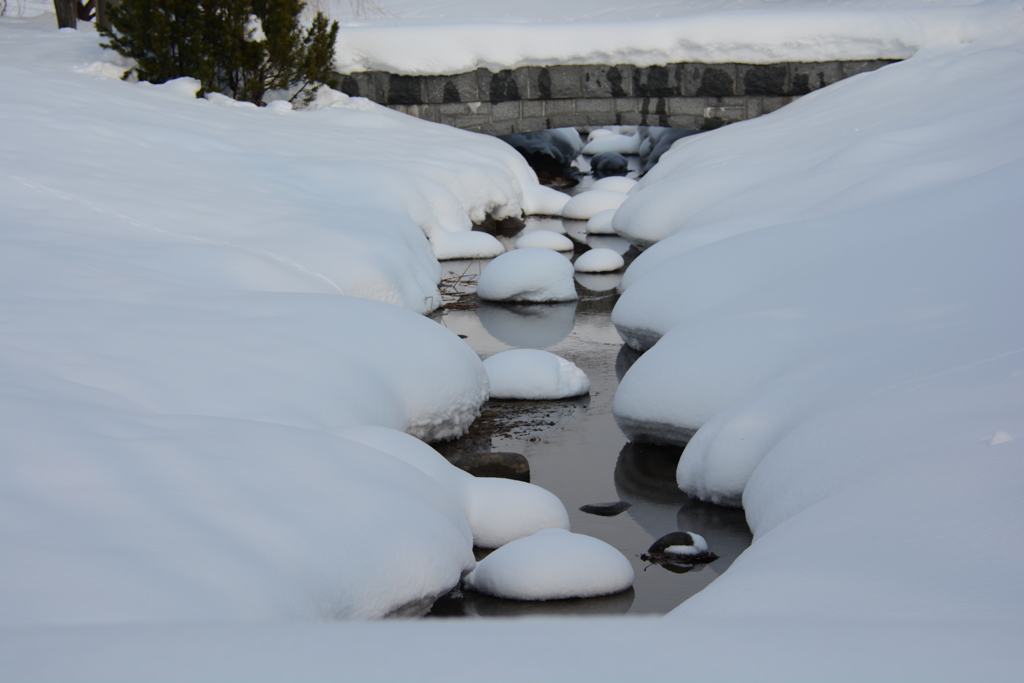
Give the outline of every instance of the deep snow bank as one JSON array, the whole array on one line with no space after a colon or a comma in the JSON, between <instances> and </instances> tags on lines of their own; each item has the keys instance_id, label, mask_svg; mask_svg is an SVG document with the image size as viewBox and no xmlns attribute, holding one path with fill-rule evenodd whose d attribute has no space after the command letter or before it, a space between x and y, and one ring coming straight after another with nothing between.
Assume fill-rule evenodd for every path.
<instances>
[{"instance_id":1,"label":"deep snow bank","mask_svg":"<svg viewBox=\"0 0 1024 683\"><path fill-rule=\"evenodd\" d=\"M156 86L111 80L92 32L55 31L46 18L0 22L3 229L0 233L0 452L0 600L3 624L346 618L373 617L448 590L473 566L471 526L460 499L399 458L337 435L353 425L378 425L433 440L462 433L487 397L487 375L474 352L448 330L416 313L436 306L439 269L423 232L467 229L475 214L518 206L517 165L503 163L503 143L425 123L343 97L311 113L194 99L195 83L187 80ZM491 508L504 531L522 517L509 507Z\"/></svg>"},{"instance_id":2,"label":"deep snow bank","mask_svg":"<svg viewBox=\"0 0 1024 683\"><path fill-rule=\"evenodd\" d=\"M437 307L439 271L426 237L469 231L475 221L520 215L523 187L536 185L536 176L521 157L498 140L411 118L361 99L325 92L314 111L298 112L277 105L261 109L222 98L194 99L195 83L187 80L156 86L118 81L113 52L101 50L89 23L78 32L54 32L46 16L31 20L5 20L3 55L5 98L5 185L18 195L64 205L65 213L139 239L167 242L164 259L149 251L139 257L140 267L178 277L166 261L191 255L193 284L223 288L348 294L392 303L422 312Z\"/></svg>"},{"instance_id":3,"label":"deep snow bank","mask_svg":"<svg viewBox=\"0 0 1024 683\"><path fill-rule=\"evenodd\" d=\"M819 92L766 117L682 141L643 181L613 219L618 230L636 240L660 241L632 264L613 317L625 340L647 351L626 374L615 397L616 418L632 437L683 443L695 429L677 468L680 487L701 498L744 506L756 541L721 580L676 610L681 615L754 615L1017 618L1024 598L1017 576L1024 560L1016 535L1024 513L1013 492L1023 483L1024 327L1017 293L1024 290L1022 214L1024 201L1024 44L933 51ZM957 554L991 559L984 581L953 569L942 538L958 538Z\"/></svg>"}]
</instances>

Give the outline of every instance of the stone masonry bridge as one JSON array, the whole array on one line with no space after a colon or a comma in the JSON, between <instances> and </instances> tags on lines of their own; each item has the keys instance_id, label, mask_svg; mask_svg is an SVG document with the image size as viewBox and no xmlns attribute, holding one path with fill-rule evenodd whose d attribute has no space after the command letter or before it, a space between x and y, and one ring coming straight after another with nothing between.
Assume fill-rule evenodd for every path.
<instances>
[{"instance_id":1,"label":"stone masonry bridge","mask_svg":"<svg viewBox=\"0 0 1024 683\"><path fill-rule=\"evenodd\" d=\"M810 92L856 74L880 68L893 60L872 60L758 65L678 63L664 66L637 67L629 65L574 65L518 68L495 73L483 68L457 75L407 76L377 71L338 75L341 90L351 96L360 96L417 117L461 128L496 135L561 127L588 127L610 125L649 125L707 129L769 113Z\"/></svg>"}]
</instances>

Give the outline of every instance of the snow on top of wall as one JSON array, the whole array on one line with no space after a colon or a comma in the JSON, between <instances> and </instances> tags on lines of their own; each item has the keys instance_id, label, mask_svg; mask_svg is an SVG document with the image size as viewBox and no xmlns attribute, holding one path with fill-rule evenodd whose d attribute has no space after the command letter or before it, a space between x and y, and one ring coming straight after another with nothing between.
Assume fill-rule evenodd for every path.
<instances>
[{"instance_id":1,"label":"snow on top of wall","mask_svg":"<svg viewBox=\"0 0 1024 683\"><path fill-rule=\"evenodd\" d=\"M825 0L701 0L697 2L656 2L639 4L575 0L523 3L506 0L487 3L445 0L425 4L408 0L385 0L354 18L348 4L335 0L329 6L334 15L345 20L338 40L337 67L343 73L372 70L418 75L463 73L481 67L496 71L515 67L567 64L628 64L646 66L688 61L710 63L729 62L750 63L801 62L906 58L921 48L970 42L998 27L1019 32L1024 21L1020 0L890 0L829 2Z\"/></svg>"}]
</instances>

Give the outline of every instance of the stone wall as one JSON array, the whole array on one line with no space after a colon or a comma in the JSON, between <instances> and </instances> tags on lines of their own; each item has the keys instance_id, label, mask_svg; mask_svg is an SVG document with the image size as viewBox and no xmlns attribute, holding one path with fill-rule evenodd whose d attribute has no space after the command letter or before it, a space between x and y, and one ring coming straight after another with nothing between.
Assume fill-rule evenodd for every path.
<instances>
[{"instance_id":1,"label":"stone wall","mask_svg":"<svg viewBox=\"0 0 1024 683\"><path fill-rule=\"evenodd\" d=\"M812 63L787 63L767 65L682 63L641 68L628 65L577 65L521 68L494 73L486 69L448 76L402 76L377 71L338 76L342 92L367 98L413 116L484 133L503 134L569 126L581 127L607 125L653 125L705 129L766 114L812 91L851 76L882 67L892 60Z\"/></svg>"}]
</instances>

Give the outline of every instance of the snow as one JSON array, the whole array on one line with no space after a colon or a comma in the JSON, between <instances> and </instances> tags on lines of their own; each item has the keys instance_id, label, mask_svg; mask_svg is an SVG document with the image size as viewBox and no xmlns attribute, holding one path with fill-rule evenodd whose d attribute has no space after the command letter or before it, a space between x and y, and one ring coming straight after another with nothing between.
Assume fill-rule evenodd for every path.
<instances>
[{"instance_id":1,"label":"snow","mask_svg":"<svg viewBox=\"0 0 1024 683\"><path fill-rule=\"evenodd\" d=\"M463 581L467 588L493 596L516 600L548 600L593 597L621 592L633 585L634 573L629 561L614 547L596 538L551 528L505 545L484 558Z\"/></svg>"},{"instance_id":2,"label":"snow","mask_svg":"<svg viewBox=\"0 0 1024 683\"><path fill-rule=\"evenodd\" d=\"M610 176L595 181L591 186L590 190L603 190L627 194L636 186L637 182L636 180L622 176Z\"/></svg>"},{"instance_id":3,"label":"snow","mask_svg":"<svg viewBox=\"0 0 1024 683\"><path fill-rule=\"evenodd\" d=\"M596 273L616 271L622 268L624 264L624 260L622 256L612 249L604 248L595 248L589 250L577 258L574 265L577 273Z\"/></svg>"},{"instance_id":4,"label":"snow","mask_svg":"<svg viewBox=\"0 0 1024 683\"><path fill-rule=\"evenodd\" d=\"M1022 3L959 0L703 0L643 3L389 0L379 14L348 22L340 41L352 65L440 72L558 62L657 63L689 59L735 62L912 56L908 61L828 87L769 116L682 140L631 194L616 224L649 248L626 273L616 320L635 346L652 347L626 375L621 389L667 432L699 429L679 468L684 487L743 504L756 541L717 581L665 619L332 622L339 618L378 616L451 587L474 564L460 514L510 538L569 523L563 506L540 488L482 479L461 499L409 462L343 436L361 424L406 431L457 430L485 394L482 367L453 335L433 336L415 314L436 306L438 235L464 232L489 213L517 215L537 185L528 168L483 138L415 121L360 100L322 91L314 112L192 99L188 82L149 87L115 80L124 68L95 48L96 36L10 16L0 19L2 261L0 381L0 537L0 678L14 680L334 680L340 671L360 680L602 680L634 676L667 651L695 678L804 681L841 680L1016 681L1022 666L1021 425L1020 283ZM575 303L538 306L553 336L570 334ZM513 310L480 308L507 338L526 340ZM531 524L504 515L525 500L542 519ZM463 656L437 658L456 641Z\"/></svg>"},{"instance_id":5,"label":"snow","mask_svg":"<svg viewBox=\"0 0 1024 683\"><path fill-rule=\"evenodd\" d=\"M527 233L517 240L515 244L515 249L530 248L539 248L548 249L556 251L569 251L573 250L573 242L566 235L547 230L536 230Z\"/></svg>"},{"instance_id":6,"label":"snow","mask_svg":"<svg viewBox=\"0 0 1024 683\"><path fill-rule=\"evenodd\" d=\"M602 136L588 142L582 151L583 154L590 155L595 155L605 153L616 153L624 155L638 154L640 146L640 138L639 134L627 135L616 133L611 134Z\"/></svg>"},{"instance_id":7,"label":"snow","mask_svg":"<svg viewBox=\"0 0 1024 683\"><path fill-rule=\"evenodd\" d=\"M415 0L388 0L381 5L382 12L353 17L346 1L331 0L332 14L345 20L338 38L337 66L341 72L381 70L399 74L457 74L483 67L495 72L508 68L565 64L628 64L646 66L680 62L764 64L782 61L809 62L837 60L906 59L921 48L958 47L999 31L1017 33L1024 22L1017 0L867 0L701 0L694 2L615 3L579 0L526 4L509 0L495 0L485 3L451 0L426 4Z\"/></svg>"},{"instance_id":8,"label":"snow","mask_svg":"<svg viewBox=\"0 0 1024 683\"><path fill-rule=\"evenodd\" d=\"M568 513L557 497L544 489L528 483L510 480L477 478L451 464L435 450L418 439L394 430L368 425L346 428L341 434L347 438L385 453L421 471L439 484L457 506L457 512L447 508L445 512L467 540L478 547L492 549L547 528L569 529Z\"/></svg>"},{"instance_id":9,"label":"snow","mask_svg":"<svg viewBox=\"0 0 1024 683\"><path fill-rule=\"evenodd\" d=\"M1018 434L1024 426L1024 359L1019 348L1024 332L1017 293L1024 290L1020 220L1024 179L1024 44L981 41L967 47L924 50L911 59L817 92L773 114L679 142L639 184L613 219L617 231L638 243L655 243L629 267L613 319L628 343L647 351L624 376L615 399L616 418L630 437L687 444L676 471L680 488L702 499L743 507L756 541L721 578L671 614L682 621L710 617L895 620L914 615L935 619L1018 620L1024 594L1018 579L1024 552L1014 540L1024 517L1016 492L1024 480L1019 440L993 439L997 433ZM957 556L986 556L985 580L958 572L938 537L962 540Z\"/></svg>"},{"instance_id":10,"label":"snow","mask_svg":"<svg viewBox=\"0 0 1024 683\"><path fill-rule=\"evenodd\" d=\"M606 190L588 190L573 197L564 205L561 215L565 218L579 220L588 220L603 211L618 209L628 197L624 193Z\"/></svg>"},{"instance_id":11,"label":"snow","mask_svg":"<svg viewBox=\"0 0 1024 683\"><path fill-rule=\"evenodd\" d=\"M466 488L464 502L467 515L473 524L474 544L482 548L500 548L506 544L545 529L570 529L570 521L565 507L555 495L540 487L516 480L497 478L476 478L471 487Z\"/></svg>"},{"instance_id":12,"label":"snow","mask_svg":"<svg viewBox=\"0 0 1024 683\"><path fill-rule=\"evenodd\" d=\"M696 555L704 553L708 551L708 545L706 539L698 534L691 532L685 532L689 534L693 541L693 545L674 545L666 547L663 552L678 555Z\"/></svg>"},{"instance_id":13,"label":"snow","mask_svg":"<svg viewBox=\"0 0 1024 683\"><path fill-rule=\"evenodd\" d=\"M589 219L587 223L586 230L588 234L603 235L616 235L613 225L613 219L617 209L613 208L598 212Z\"/></svg>"},{"instance_id":14,"label":"snow","mask_svg":"<svg viewBox=\"0 0 1024 683\"><path fill-rule=\"evenodd\" d=\"M471 231L467 232L440 232L434 235L431 241L434 253L438 260L481 259L495 258L505 252L505 246L492 235L481 231Z\"/></svg>"},{"instance_id":15,"label":"snow","mask_svg":"<svg viewBox=\"0 0 1024 683\"><path fill-rule=\"evenodd\" d=\"M485 267L478 279L478 295L485 301L535 302L557 302L572 301L578 298L573 282L573 265L567 258L549 249L533 248L524 248L508 252L496 258Z\"/></svg>"},{"instance_id":16,"label":"snow","mask_svg":"<svg viewBox=\"0 0 1024 683\"><path fill-rule=\"evenodd\" d=\"M194 97L198 84L187 78L156 86L113 81L94 32L53 31L51 18L2 21L0 76L5 90L3 156L0 314L5 332L0 354L3 519L0 588L4 625L192 621L371 618L448 590L474 562L461 503L420 470L339 435L349 426L374 425L432 440L462 434L488 396L486 374L480 359L456 335L418 314L436 306L439 269L423 229L448 233L437 221L451 219L457 228L515 198L526 174L497 141L425 124L339 95L314 111L226 106ZM506 510L498 531L519 523L536 530L536 510L518 520Z\"/></svg>"},{"instance_id":17,"label":"snow","mask_svg":"<svg viewBox=\"0 0 1024 683\"><path fill-rule=\"evenodd\" d=\"M523 211L525 215L558 216L564 206L570 199L569 195L549 187L531 183L523 188Z\"/></svg>"},{"instance_id":18,"label":"snow","mask_svg":"<svg viewBox=\"0 0 1024 683\"><path fill-rule=\"evenodd\" d=\"M513 349L496 354L486 359L483 364L487 372L491 388L491 398L500 399L548 400L578 396L589 393L591 383L585 373L572 362L546 351L535 349Z\"/></svg>"}]
</instances>

